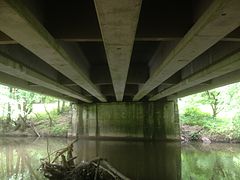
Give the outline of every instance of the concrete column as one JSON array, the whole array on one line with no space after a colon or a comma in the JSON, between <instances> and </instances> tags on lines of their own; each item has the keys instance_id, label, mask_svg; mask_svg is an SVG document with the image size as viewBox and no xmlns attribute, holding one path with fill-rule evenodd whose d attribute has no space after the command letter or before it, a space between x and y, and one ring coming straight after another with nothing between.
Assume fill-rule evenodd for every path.
<instances>
[{"instance_id":1,"label":"concrete column","mask_svg":"<svg viewBox=\"0 0 240 180\"><path fill-rule=\"evenodd\" d=\"M84 122L83 111L84 107L83 104L75 104L73 107L72 118L69 130L68 131L68 137L73 137L82 136L84 133Z\"/></svg>"},{"instance_id":2,"label":"concrete column","mask_svg":"<svg viewBox=\"0 0 240 180\"><path fill-rule=\"evenodd\" d=\"M76 119L78 119L77 130L77 136L81 136L84 135L84 127L83 112L84 106L82 104L78 104L77 107L77 114L78 118Z\"/></svg>"},{"instance_id":3,"label":"concrete column","mask_svg":"<svg viewBox=\"0 0 240 180\"><path fill-rule=\"evenodd\" d=\"M180 129L179 122L178 105L176 100L174 101L168 101L164 103L163 108L163 119L165 131L165 138L170 140L171 139L180 139Z\"/></svg>"},{"instance_id":4,"label":"concrete column","mask_svg":"<svg viewBox=\"0 0 240 180\"><path fill-rule=\"evenodd\" d=\"M77 133L77 129L78 125L77 127L78 121L77 110L77 106L74 104L72 108L72 113L71 111L72 115L69 129L68 130L68 137L76 137Z\"/></svg>"},{"instance_id":5,"label":"concrete column","mask_svg":"<svg viewBox=\"0 0 240 180\"><path fill-rule=\"evenodd\" d=\"M180 135L179 127L178 110L176 101L168 101L164 98L163 100L154 102L125 102L105 103L85 104L81 104L77 106L77 118L78 123L76 124L77 128L77 136L84 136L88 135L92 137L124 138L131 138L161 140L179 140ZM76 130L76 128L72 128Z\"/></svg>"}]
</instances>

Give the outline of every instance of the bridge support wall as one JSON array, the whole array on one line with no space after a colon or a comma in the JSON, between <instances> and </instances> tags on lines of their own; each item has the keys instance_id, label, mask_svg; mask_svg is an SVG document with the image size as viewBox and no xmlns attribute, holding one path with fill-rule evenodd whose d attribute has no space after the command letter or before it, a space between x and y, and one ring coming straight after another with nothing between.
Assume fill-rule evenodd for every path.
<instances>
[{"instance_id":1,"label":"bridge support wall","mask_svg":"<svg viewBox=\"0 0 240 180\"><path fill-rule=\"evenodd\" d=\"M165 98L164 100L153 102L125 102L103 103L85 104L81 104L77 105L76 113L75 118L73 118L72 126L73 126L71 135L75 136L84 137L116 138L142 138L146 139L159 140L179 140L180 135L179 126L178 107L176 101L167 101Z\"/></svg>"}]
</instances>

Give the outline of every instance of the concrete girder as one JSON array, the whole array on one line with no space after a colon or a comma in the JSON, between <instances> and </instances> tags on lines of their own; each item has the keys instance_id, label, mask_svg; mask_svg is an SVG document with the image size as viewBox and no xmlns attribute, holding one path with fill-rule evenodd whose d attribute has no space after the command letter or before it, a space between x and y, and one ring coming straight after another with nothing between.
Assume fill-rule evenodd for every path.
<instances>
[{"instance_id":1,"label":"concrete girder","mask_svg":"<svg viewBox=\"0 0 240 180\"><path fill-rule=\"evenodd\" d=\"M16 44L16 41L13 40L6 35L2 32L0 30L0 44Z\"/></svg>"},{"instance_id":2,"label":"concrete girder","mask_svg":"<svg viewBox=\"0 0 240 180\"><path fill-rule=\"evenodd\" d=\"M0 83L9 86L14 87L25 90L46 95L51 96L62 99L73 102L77 102L78 101L74 98L72 98L63 94L57 92L40 86L32 86L29 82L22 79L20 79L4 73L2 72L0 72Z\"/></svg>"},{"instance_id":3,"label":"concrete girder","mask_svg":"<svg viewBox=\"0 0 240 180\"><path fill-rule=\"evenodd\" d=\"M101 85L112 84L111 77L109 70L107 65L96 65L91 68L91 78L92 82L97 85ZM127 82L125 83L130 84L142 84L148 79L149 75L149 73L147 69L146 71L146 66L142 65L135 65L134 68L130 68L128 73Z\"/></svg>"},{"instance_id":4,"label":"concrete girder","mask_svg":"<svg viewBox=\"0 0 240 180\"><path fill-rule=\"evenodd\" d=\"M0 30L33 53L60 72L101 101L105 102L106 101L105 97L101 94L100 90L91 82L89 78L85 73L84 67L80 67L76 60L56 41L40 23L25 6L22 1L18 0L0 0Z\"/></svg>"},{"instance_id":5,"label":"concrete girder","mask_svg":"<svg viewBox=\"0 0 240 180\"><path fill-rule=\"evenodd\" d=\"M101 87L100 85L101 91L105 96L114 96L114 91L112 85L102 85ZM125 94L125 96L133 96L135 93L136 95L137 89L138 86L136 85L126 85L127 89L126 87Z\"/></svg>"},{"instance_id":6,"label":"concrete girder","mask_svg":"<svg viewBox=\"0 0 240 180\"><path fill-rule=\"evenodd\" d=\"M100 37L98 38L94 37L90 37L86 38L82 37L84 35L74 35L74 37L71 33L65 32L64 34L58 35L57 36L53 34L53 36L55 39L67 42L102 42L102 38ZM165 41L177 41L181 40L184 36L183 32L182 34L177 33L175 34L170 34L167 36L163 34L163 35L160 34L153 37L148 37L146 34L146 37L137 37L136 35L135 41L139 42L146 41L154 41L158 42ZM239 27L236 32L234 31L223 38L219 41L232 42L240 42L240 32ZM0 44L17 44L17 42L6 35L0 31Z\"/></svg>"},{"instance_id":7,"label":"concrete girder","mask_svg":"<svg viewBox=\"0 0 240 180\"><path fill-rule=\"evenodd\" d=\"M142 98L172 75L182 68L201 54L220 40L226 35L235 29L240 25L240 0L228 0L230 1L222 0L214 0L210 6L203 14L193 26L179 43L170 52L167 56L162 63L161 62L144 85L140 88L138 92L134 97L134 101L140 100Z\"/></svg>"},{"instance_id":8,"label":"concrete girder","mask_svg":"<svg viewBox=\"0 0 240 180\"><path fill-rule=\"evenodd\" d=\"M25 66L21 64L16 62L7 55L6 55L3 53L1 53L0 56L0 71L10 75L21 79L26 80L32 83L37 84L51 90L56 91L60 93L80 100L86 102L90 102L92 101L88 98L76 92L71 90L72 89L67 88L53 80L52 80L41 74L36 72Z\"/></svg>"},{"instance_id":9,"label":"concrete girder","mask_svg":"<svg viewBox=\"0 0 240 180\"><path fill-rule=\"evenodd\" d=\"M237 52L232 54L226 57L222 60L202 70L183 80L177 84L155 95L148 100L153 101L154 101L173 94L175 93L183 90L197 85L217 77L222 76L226 74L237 70L240 69L240 53L239 51Z\"/></svg>"},{"instance_id":10,"label":"concrete girder","mask_svg":"<svg viewBox=\"0 0 240 180\"><path fill-rule=\"evenodd\" d=\"M228 55L236 52L240 50L240 43L238 42L219 42L216 44L208 50L199 56L190 63L183 68L181 70L181 74L180 76L181 78L177 83L181 81L183 79L185 79L211 65L220 61Z\"/></svg>"},{"instance_id":11,"label":"concrete girder","mask_svg":"<svg viewBox=\"0 0 240 180\"><path fill-rule=\"evenodd\" d=\"M122 101L124 94L125 87L127 79L128 72L134 41L140 12L141 6L141 0L124 0L120 1L98 0L94 0L99 22L103 40L110 72L115 93L117 101Z\"/></svg>"},{"instance_id":12,"label":"concrete girder","mask_svg":"<svg viewBox=\"0 0 240 180\"><path fill-rule=\"evenodd\" d=\"M182 91L178 92L175 94L169 96L168 99L172 99L171 100L187 96L193 94L198 93L212 89L216 88L230 84L240 82L240 70L239 70L232 72L222 76L218 77L206 82L190 88L186 89Z\"/></svg>"},{"instance_id":13,"label":"concrete girder","mask_svg":"<svg viewBox=\"0 0 240 180\"><path fill-rule=\"evenodd\" d=\"M6 55L18 63L19 63L35 71L44 75L50 79L59 82L58 80L61 76L58 71L57 71L39 58L23 47L21 45L17 44L12 44L10 45L0 45L0 54L2 54Z\"/></svg>"}]
</instances>

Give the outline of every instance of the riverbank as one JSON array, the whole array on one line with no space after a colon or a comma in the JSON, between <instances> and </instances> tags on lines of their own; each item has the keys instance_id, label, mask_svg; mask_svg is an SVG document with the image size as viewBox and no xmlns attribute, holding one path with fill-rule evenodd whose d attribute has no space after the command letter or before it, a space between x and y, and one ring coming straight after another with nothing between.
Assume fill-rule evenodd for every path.
<instances>
[{"instance_id":1,"label":"riverbank","mask_svg":"<svg viewBox=\"0 0 240 180\"><path fill-rule=\"evenodd\" d=\"M189 125L182 125L181 128L181 141L184 142L189 142L194 141L206 143L216 142L223 143L240 143L240 139L233 136L233 133L220 133L212 132L208 129L198 125L191 126Z\"/></svg>"},{"instance_id":2,"label":"riverbank","mask_svg":"<svg viewBox=\"0 0 240 180\"><path fill-rule=\"evenodd\" d=\"M22 122L20 128L18 128L18 125L13 124L7 125L9 126L3 125L1 126L0 135L1 137L5 136L6 137L67 137L68 135L68 130L70 125L71 117L71 113L67 112L64 112L64 113L57 115L52 116L52 121L50 127L49 119L45 117L32 118L25 120L23 124Z\"/></svg>"}]
</instances>

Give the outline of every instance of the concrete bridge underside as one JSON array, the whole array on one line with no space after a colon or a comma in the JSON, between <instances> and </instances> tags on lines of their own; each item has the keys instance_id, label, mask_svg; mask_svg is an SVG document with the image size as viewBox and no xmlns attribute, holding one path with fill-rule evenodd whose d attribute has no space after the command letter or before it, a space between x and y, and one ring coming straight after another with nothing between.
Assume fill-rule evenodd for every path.
<instances>
[{"instance_id":1,"label":"concrete bridge underside","mask_svg":"<svg viewBox=\"0 0 240 180\"><path fill-rule=\"evenodd\" d=\"M69 100L78 103L86 112L93 106L99 106L102 112L109 109L108 113L113 114L114 110L127 106L123 113L131 113L129 108L137 114L136 106L142 116L142 135L146 136L146 116L154 113L153 117L159 117L161 122L165 121L170 123L169 127L175 127L177 121L173 113L177 114L176 98L240 81L240 0L187 0L183 1L175 0L155 0L151 1L143 0L93 0L85 1L29 0L0 0L0 82L12 86ZM155 136L153 128L157 126L152 120L149 126L151 137ZM170 103L174 104L168 111L173 116L167 116L164 107ZM158 107L160 102L163 109L160 113ZM83 116L83 112L80 118L80 123ZM175 131L179 132L176 125ZM120 116L116 112L114 116ZM83 111L79 107L79 112Z\"/></svg>"}]
</instances>

